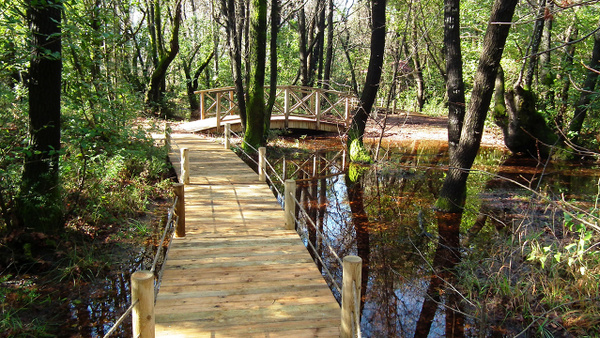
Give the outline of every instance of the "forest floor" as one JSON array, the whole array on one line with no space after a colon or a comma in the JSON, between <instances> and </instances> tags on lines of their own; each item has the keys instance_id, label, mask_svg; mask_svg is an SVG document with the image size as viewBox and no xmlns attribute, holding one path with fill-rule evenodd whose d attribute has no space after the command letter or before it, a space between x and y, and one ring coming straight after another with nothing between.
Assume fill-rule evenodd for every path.
<instances>
[{"instance_id":1,"label":"forest floor","mask_svg":"<svg viewBox=\"0 0 600 338\"><path fill-rule=\"evenodd\" d=\"M433 141L448 141L447 126L448 117L437 117L425 115L417 113L406 114L398 114L388 115L385 124L385 131L383 136L383 140L390 142L422 140ZM497 126L486 126L481 142L482 146L491 147L505 148L502 132ZM385 117L381 114L375 119L369 119L365 133L365 137L372 139L379 139Z\"/></svg>"}]
</instances>

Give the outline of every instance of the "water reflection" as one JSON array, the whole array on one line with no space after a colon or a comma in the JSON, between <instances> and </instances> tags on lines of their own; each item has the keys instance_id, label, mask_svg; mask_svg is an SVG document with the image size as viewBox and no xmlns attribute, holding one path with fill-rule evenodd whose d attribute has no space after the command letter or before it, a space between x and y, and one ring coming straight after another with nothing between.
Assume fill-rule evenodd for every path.
<instances>
[{"instance_id":1,"label":"water reflection","mask_svg":"<svg viewBox=\"0 0 600 338\"><path fill-rule=\"evenodd\" d=\"M585 189L578 191L568 190L569 196L588 194L589 186L595 187L596 177L585 177L572 168L554 164L545 168L536 162L526 165L499 150L481 149L475 168L498 175L473 175L469 182L469 195L482 198L472 205L468 219L455 214L436 214L432 209L442 183L447 162L446 147L443 143L414 143L398 147L389 147L383 162L377 165L363 166L347 165L340 149L316 139L307 149L319 149L319 145L326 149L307 151L295 149L282 157L283 148L291 148L293 144L283 144L281 149L271 149L266 152L274 157L270 160L280 175L298 180L297 197L306 213L298 211L298 231L306 245L315 247L314 259L326 278L328 269L336 282L329 282L335 296L341 300L334 283L341 285L341 267L336 256L357 255L363 259L361 330L365 337L440 337L477 336L465 318L460 296L455 291L455 266L460 263L461 252L475 249L469 245L461 248L461 239L467 244L468 229L474 230L478 215L491 216L506 224L509 217L515 217L500 202L505 194L525 189L496 177L503 176L526 186L537 187L542 181L549 193L565 191L578 185ZM484 224L486 219L479 219L480 225Z\"/></svg>"}]
</instances>

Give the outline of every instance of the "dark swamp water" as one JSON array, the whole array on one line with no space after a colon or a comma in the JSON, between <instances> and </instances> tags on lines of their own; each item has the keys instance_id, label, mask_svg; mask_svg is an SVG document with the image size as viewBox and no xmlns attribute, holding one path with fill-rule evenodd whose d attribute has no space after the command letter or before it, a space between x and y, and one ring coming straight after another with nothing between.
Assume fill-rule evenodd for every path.
<instances>
[{"instance_id":1,"label":"dark swamp water","mask_svg":"<svg viewBox=\"0 0 600 338\"><path fill-rule=\"evenodd\" d=\"M332 275L336 282L328 281L336 298L342 301L336 285L341 285L342 273L338 257L357 255L363 259L361 331L364 337L421 337L503 335L488 328L484 331L469 319L469 310L462 307L459 294L451 291L455 277L449 272L469 250L483 250L506 228L516 227L533 217L541 227L557 217L556 211L533 206L529 203L536 200L528 186L554 199L578 200L583 206L594 202L598 193L598 179L600 175L596 167L562 163L540 163L536 160L511 158L508 153L497 149L481 149L469 181L467 208L460 226L456 220L439 218L432 208L443 180L447 158L446 145L438 142L415 142L381 147L379 163L367 166L348 165L339 142L323 138L279 140L267 149L267 156L278 176L297 180L297 199L305 209L298 212L298 231L307 247L315 247L311 253L326 280ZM284 188L276 181L275 187L282 192ZM474 236L480 237L476 241L469 240Z\"/></svg>"}]
</instances>

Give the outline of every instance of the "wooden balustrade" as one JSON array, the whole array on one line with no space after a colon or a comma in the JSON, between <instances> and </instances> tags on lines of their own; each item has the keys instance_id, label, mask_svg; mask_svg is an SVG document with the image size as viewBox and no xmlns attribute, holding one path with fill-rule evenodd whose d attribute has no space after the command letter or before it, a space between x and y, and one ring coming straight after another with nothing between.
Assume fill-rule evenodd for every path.
<instances>
[{"instance_id":1,"label":"wooden balustrade","mask_svg":"<svg viewBox=\"0 0 600 338\"><path fill-rule=\"evenodd\" d=\"M288 125L288 120L291 115L311 118L315 120L319 129L320 122L328 122L349 125L351 121L351 111L357 106L358 100L354 94L318 88L295 86L278 86L272 116L284 116L286 129ZM217 130L219 130L225 116L238 114L237 103L234 99L235 87L224 87L214 89L202 90L195 93L200 95L200 119L205 119L211 117L216 117L217 123ZM269 88L268 85L265 89L265 98L269 98Z\"/></svg>"}]
</instances>

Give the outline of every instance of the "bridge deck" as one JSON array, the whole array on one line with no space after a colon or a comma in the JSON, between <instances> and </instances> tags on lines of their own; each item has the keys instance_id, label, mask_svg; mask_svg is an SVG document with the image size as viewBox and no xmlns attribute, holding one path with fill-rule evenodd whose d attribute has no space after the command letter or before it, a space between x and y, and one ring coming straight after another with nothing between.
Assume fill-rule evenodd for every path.
<instances>
[{"instance_id":1,"label":"bridge deck","mask_svg":"<svg viewBox=\"0 0 600 338\"><path fill-rule=\"evenodd\" d=\"M191 134L172 134L173 144L190 149L190 184L185 186L186 210L186 238L175 238L168 256L155 308L157 337L339 337L340 308L296 232L283 229L283 212L267 185L258 181L256 174L232 152L224 149L220 145ZM178 152L172 151L170 157L176 170L180 168Z\"/></svg>"},{"instance_id":2,"label":"bridge deck","mask_svg":"<svg viewBox=\"0 0 600 338\"><path fill-rule=\"evenodd\" d=\"M346 128L343 122L336 123L331 121L320 121L318 124L316 118L292 115L288 117L288 128L293 129L297 129L318 130L328 132L333 132L344 131ZM217 121L216 117L203 119L185 123L181 125L182 129L188 132L217 132ZM241 130L240 126L241 122L238 115L229 115L223 117L221 121L222 129L226 122L231 124L232 130L237 131ZM271 129L285 129L285 117L280 115L275 115L271 117Z\"/></svg>"}]
</instances>

